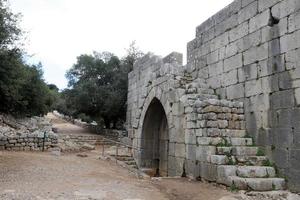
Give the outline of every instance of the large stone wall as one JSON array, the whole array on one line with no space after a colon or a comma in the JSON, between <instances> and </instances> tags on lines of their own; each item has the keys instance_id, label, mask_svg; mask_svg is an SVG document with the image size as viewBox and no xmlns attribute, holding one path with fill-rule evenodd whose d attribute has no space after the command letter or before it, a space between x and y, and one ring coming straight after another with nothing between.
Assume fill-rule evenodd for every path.
<instances>
[{"instance_id":1,"label":"large stone wall","mask_svg":"<svg viewBox=\"0 0 300 200\"><path fill-rule=\"evenodd\" d=\"M149 141L144 135L144 121L148 121L147 116L154 99L158 100L161 104L166 116L168 124L168 176L181 176L183 172L194 177L201 177L208 180L228 184L228 177L224 178L223 174L237 174L234 167L228 168L220 165L228 165L228 159L234 159L238 163L242 155L232 155L236 153L250 155L256 159L255 165L262 165L258 161L260 157L254 155L257 149L249 147L248 141L263 148L278 170L281 176L286 178L290 189L300 192L300 107L300 65L300 0L236 0L196 28L196 38L187 44L187 65L182 67L182 56L177 53L173 53L166 57L162 58L149 54L137 62L129 76L128 106L127 115L127 129L133 145L136 147L135 158L140 167L147 166L142 159L149 157L147 143L153 144L153 138ZM229 143L231 155L222 156L222 146L224 142ZM208 104L212 110L206 115L203 111L203 104ZM240 108L232 105L243 105L243 110L236 112ZM241 188L247 184L252 187L252 184L245 183ZM162 147L161 154L165 153Z\"/></svg>"},{"instance_id":2,"label":"large stone wall","mask_svg":"<svg viewBox=\"0 0 300 200\"><path fill-rule=\"evenodd\" d=\"M300 0L237 0L225 8L196 28L196 38L188 43L187 67L194 77L204 78L212 89L223 98L243 101L245 106L246 128L248 133L254 137L257 144L266 148L269 155L275 162L282 175L288 178L290 187L299 191L300 185L300 112L300 72Z\"/></svg>"}]
</instances>

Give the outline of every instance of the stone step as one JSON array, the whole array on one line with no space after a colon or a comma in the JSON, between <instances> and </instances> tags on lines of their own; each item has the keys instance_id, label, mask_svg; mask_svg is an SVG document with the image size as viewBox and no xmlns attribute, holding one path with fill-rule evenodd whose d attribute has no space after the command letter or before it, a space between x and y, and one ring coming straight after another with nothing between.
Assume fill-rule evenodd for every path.
<instances>
[{"instance_id":1,"label":"stone step","mask_svg":"<svg viewBox=\"0 0 300 200\"><path fill-rule=\"evenodd\" d=\"M258 166L240 166L238 167L237 168L237 176L241 177L242 178L270 178L270 177L274 178L276 174L275 171L276 170L272 167Z\"/></svg>"},{"instance_id":2,"label":"stone step","mask_svg":"<svg viewBox=\"0 0 300 200\"><path fill-rule=\"evenodd\" d=\"M207 94L212 95L214 94L214 90L210 89L202 88L199 88L191 87L185 90L186 94Z\"/></svg>"},{"instance_id":3,"label":"stone step","mask_svg":"<svg viewBox=\"0 0 300 200\"><path fill-rule=\"evenodd\" d=\"M286 184L284 179L280 178L243 178L235 176L229 176L229 181L227 185L228 186L235 189L245 190L264 191L280 190L284 190L286 188Z\"/></svg>"},{"instance_id":4,"label":"stone step","mask_svg":"<svg viewBox=\"0 0 300 200\"><path fill-rule=\"evenodd\" d=\"M232 153L232 147L217 147L217 155L231 155Z\"/></svg>"},{"instance_id":5,"label":"stone step","mask_svg":"<svg viewBox=\"0 0 300 200\"><path fill-rule=\"evenodd\" d=\"M235 146L251 146L253 145L253 141L252 138L240 138L230 137L225 139L227 140L227 141L230 145Z\"/></svg>"},{"instance_id":6,"label":"stone step","mask_svg":"<svg viewBox=\"0 0 300 200\"><path fill-rule=\"evenodd\" d=\"M256 156L258 149L258 147L246 146L220 146L222 147L217 147L217 155L223 155L244 156Z\"/></svg>"},{"instance_id":7,"label":"stone step","mask_svg":"<svg viewBox=\"0 0 300 200\"><path fill-rule=\"evenodd\" d=\"M117 160L124 161L133 161L135 160L131 157L117 157Z\"/></svg>"},{"instance_id":8,"label":"stone step","mask_svg":"<svg viewBox=\"0 0 300 200\"><path fill-rule=\"evenodd\" d=\"M202 101L203 100L214 99L218 99L220 98L216 95L212 94L207 94L203 93L205 94L199 94L197 95L197 99L201 100Z\"/></svg>"},{"instance_id":9,"label":"stone step","mask_svg":"<svg viewBox=\"0 0 300 200\"><path fill-rule=\"evenodd\" d=\"M247 165L258 166L262 166L266 164L268 160L269 159L265 156L235 156L235 158L236 162L240 165Z\"/></svg>"},{"instance_id":10,"label":"stone step","mask_svg":"<svg viewBox=\"0 0 300 200\"><path fill-rule=\"evenodd\" d=\"M128 165L136 165L136 162L133 160L129 161L123 161Z\"/></svg>"},{"instance_id":11,"label":"stone step","mask_svg":"<svg viewBox=\"0 0 300 200\"><path fill-rule=\"evenodd\" d=\"M244 130L238 130L226 129L221 132L221 133L223 137L227 137L240 138L244 138L246 135L246 131Z\"/></svg>"},{"instance_id":12,"label":"stone step","mask_svg":"<svg viewBox=\"0 0 300 200\"><path fill-rule=\"evenodd\" d=\"M210 157L211 163L218 165L224 165L228 164L229 160L227 156L225 155L211 155L211 159Z\"/></svg>"},{"instance_id":13,"label":"stone step","mask_svg":"<svg viewBox=\"0 0 300 200\"><path fill-rule=\"evenodd\" d=\"M224 145L233 146L252 146L253 144L252 138L239 138L221 137L198 137L197 140L198 144L201 145L211 145L220 146Z\"/></svg>"},{"instance_id":14,"label":"stone step","mask_svg":"<svg viewBox=\"0 0 300 200\"><path fill-rule=\"evenodd\" d=\"M242 146L233 146L232 149L232 155L237 156L256 156L256 155L258 151L258 147L254 147Z\"/></svg>"}]
</instances>

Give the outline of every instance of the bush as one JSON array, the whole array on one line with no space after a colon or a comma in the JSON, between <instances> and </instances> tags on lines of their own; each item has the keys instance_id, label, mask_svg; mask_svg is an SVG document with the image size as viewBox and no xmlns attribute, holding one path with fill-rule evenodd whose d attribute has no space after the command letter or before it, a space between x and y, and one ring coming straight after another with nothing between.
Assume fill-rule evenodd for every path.
<instances>
[{"instance_id":1,"label":"bush","mask_svg":"<svg viewBox=\"0 0 300 200\"><path fill-rule=\"evenodd\" d=\"M77 115L77 118L82 120L84 122L90 123L94 120L90 119L92 118L83 113L81 113Z\"/></svg>"}]
</instances>

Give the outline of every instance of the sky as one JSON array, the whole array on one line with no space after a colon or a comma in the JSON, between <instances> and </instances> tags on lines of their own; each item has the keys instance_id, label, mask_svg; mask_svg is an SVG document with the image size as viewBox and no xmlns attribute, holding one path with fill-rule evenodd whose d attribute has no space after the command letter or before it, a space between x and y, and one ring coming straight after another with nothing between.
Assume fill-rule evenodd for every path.
<instances>
[{"instance_id":1,"label":"sky","mask_svg":"<svg viewBox=\"0 0 300 200\"><path fill-rule=\"evenodd\" d=\"M65 72L72 67L79 55L84 54L90 54L94 51L100 52L107 51L111 52L120 57L124 56L128 47L132 41L136 41L136 45L145 53L152 52L157 55L165 56L173 51L182 52L186 57L186 43L195 38L195 28L211 16L232 2L234 0L139 0L9 0L11 8L13 12L22 14L21 27L25 32L26 39L24 47L27 53L31 56L28 62L33 63L42 62L44 69L44 77L47 82L56 84L60 89L67 88L67 81L65 77Z\"/></svg>"}]
</instances>

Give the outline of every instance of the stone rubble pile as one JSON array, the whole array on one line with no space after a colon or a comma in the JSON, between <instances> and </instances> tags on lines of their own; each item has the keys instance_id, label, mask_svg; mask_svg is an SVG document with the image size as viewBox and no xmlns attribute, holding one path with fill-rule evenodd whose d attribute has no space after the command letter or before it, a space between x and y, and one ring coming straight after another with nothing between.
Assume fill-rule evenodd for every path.
<instances>
[{"instance_id":1,"label":"stone rubble pile","mask_svg":"<svg viewBox=\"0 0 300 200\"><path fill-rule=\"evenodd\" d=\"M45 150L56 146L58 142L58 138L56 134L52 132L52 126L50 122L46 119L42 117L36 117L20 119L16 119L11 116L2 114L0 117L0 150L9 150L18 151L27 150L25 151L34 150L42 150L44 146Z\"/></svg>"}]
</instances>

